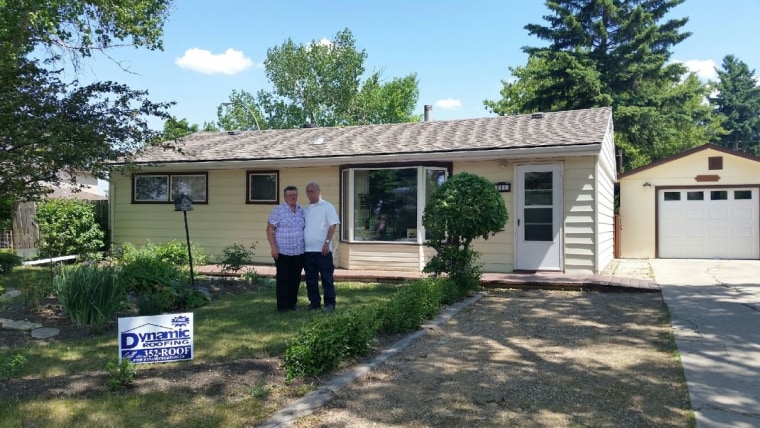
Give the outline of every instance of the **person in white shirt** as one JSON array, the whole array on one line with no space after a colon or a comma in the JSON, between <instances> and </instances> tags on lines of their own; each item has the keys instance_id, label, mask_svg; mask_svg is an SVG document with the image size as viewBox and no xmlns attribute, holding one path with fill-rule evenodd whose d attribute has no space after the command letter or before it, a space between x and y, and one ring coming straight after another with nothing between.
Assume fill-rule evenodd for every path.
<instances>
[{"instance_id":1,"label":"person in white shirt","mask_svg":"<svg viewBox=\"0 0 760 428\"><path fill-rule=\"evenodd\" d=\"M304 235L305 246L304 261L305 280L307 288L307 294L310 302L309 309L320 309L322 305L322 299L319 288L320 277L324 294L324 311L329 312L335 311L336 296L333 276L334 272L333 253L333 239L335 231L340 222L339 218L334 206L321 198L321 192L319 184L311 181L306 187L306 193L310 203L304 209L305 224Z\"/></svg>"}]
</instances>

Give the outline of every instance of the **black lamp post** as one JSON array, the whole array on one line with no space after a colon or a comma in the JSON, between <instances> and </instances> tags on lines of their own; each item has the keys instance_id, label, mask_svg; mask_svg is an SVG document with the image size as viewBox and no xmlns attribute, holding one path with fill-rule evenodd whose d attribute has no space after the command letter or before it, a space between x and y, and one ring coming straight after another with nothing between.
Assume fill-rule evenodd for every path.
<instances>
[{"instance_id":1,"label":"black lamp post","mask_svg":"<svg viewBox=\"0 0 760 428\"><path fill-rule=\"evenodd\" d=\"M193 268L190 239L187 218L187 211L193 210L192 205L192 200L188 196L184 194L180 194L174 201L175 211L181 211L183 212L186 235L188 255L189 256L190 274L191 286L195 287L194 286L194 279Z\"/></svg>"}]
</instances>

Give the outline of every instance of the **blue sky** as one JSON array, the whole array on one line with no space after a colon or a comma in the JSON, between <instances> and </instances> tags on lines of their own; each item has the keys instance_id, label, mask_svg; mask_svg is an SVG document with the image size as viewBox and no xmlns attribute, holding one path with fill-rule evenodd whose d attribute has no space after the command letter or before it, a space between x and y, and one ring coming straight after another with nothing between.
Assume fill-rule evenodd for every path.
<instances>
[{"instance_id":1,"label":"blue sky","mask_svg":"<svg viewBox=\"0 0 760 428\"><path fill-rule=\"evenodd\" d=\"M424 104L432 104L434 120L448 120L491 116L483 106L483 99L500 99L501 80L510 79L509 67L524 65L527 58L520 47L542 45L538 39L530 36L523 27L529 23L546 24L542 17L548 11L541 0L475 0L471 1L423 0L348 1L344 0L306 1L178 0L165 26L164 51L124 48L110 50L108 54L130 72L125 72L111 60L101 56L87 62L79 77L81 81L112 80L128 84L134 89L148 89L152 101L177 101L170 113L199 125L206 121L215 121L217 106L228 99L233 89L256 92L260 89L271 90L262 65L268 48L278 46L289 38L298 44L307 44L314 40L331 39L344 28L349 28L355 37L357 48L366 50L365 68L369 72L380 71L385 80L417 73L420 95L416 112L422 115ZM673 49L672 60L684 62L706 80L714 76L714 67L719 65L725 55L733 54L753 69L760 68L760 50L756 46L760 8L759 0L688 0L672 10L672 17L690 17L684 30L694 34Z\"/></svg>"}]
</instances>

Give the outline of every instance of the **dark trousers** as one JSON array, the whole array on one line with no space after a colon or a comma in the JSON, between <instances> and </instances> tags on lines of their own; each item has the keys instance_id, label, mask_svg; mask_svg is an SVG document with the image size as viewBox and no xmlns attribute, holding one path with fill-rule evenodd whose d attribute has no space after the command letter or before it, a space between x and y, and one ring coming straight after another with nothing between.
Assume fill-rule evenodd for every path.
<instances>
[{"instance_id":1,"label":"dark trousers","mask_svg":"<svg viewBox=\"0 0 760 428\"><path fill-rule=\"evenodd\" d=\"M304 255L289 256L280 254L275 261L276 271L276 289L277 309L282 311L295 309L301 280L301 272L304 265Z\"/></svg>"},{"instance_id":2,"label":"dark trousers","mask_svg":"<svg viewBox=\"0 0 760 428\"><path fill-rule=\"evenodd\" d=\"M322 299L320 295L319 282L321 276L322 286L324 294L324 306L334 306L336 302L336 296L333 277L334 271L333 256L331 252L324 256L319 252L306 252L304 260L305 279L307 287L307 292L311 307L317 308L321 306Z\"/></svg>"}]
</instances>

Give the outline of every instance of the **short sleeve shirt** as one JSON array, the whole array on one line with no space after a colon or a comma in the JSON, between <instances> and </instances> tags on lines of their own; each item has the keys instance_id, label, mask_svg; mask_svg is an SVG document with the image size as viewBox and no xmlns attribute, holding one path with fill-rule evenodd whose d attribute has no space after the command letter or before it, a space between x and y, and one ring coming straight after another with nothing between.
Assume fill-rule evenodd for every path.
<instances>
[{"instance_id":1,"label":"short sleeve shirt","mask_svg":"<svg viewBox=\"0 0 760 428\"><path fill-rule=\"evenodd\" d=\"M294 255L299 255L304 253L304 229L305 223L304 210L297 204L295 212L285 203L275 206L268 218L268 223L275 227L274 234L275 240L279 253L287 256Z\"/></svg>"},{"instance_id":2,"label":"short sleeve shirt","mask_svg":"<svg viewBox=\"0 0 760 428\"><path fill-rule=\"evenodd\" d=\"M327 237L327 232L330 226L341 224L334 206L330 203L320 198L316 204L309 204L304 209L304 215L306 219L305 238L305 248L306 252L317 252L321 251ZM331 241L330 249L332 252L333 246Z\"/></svg>"}]
</instances>

